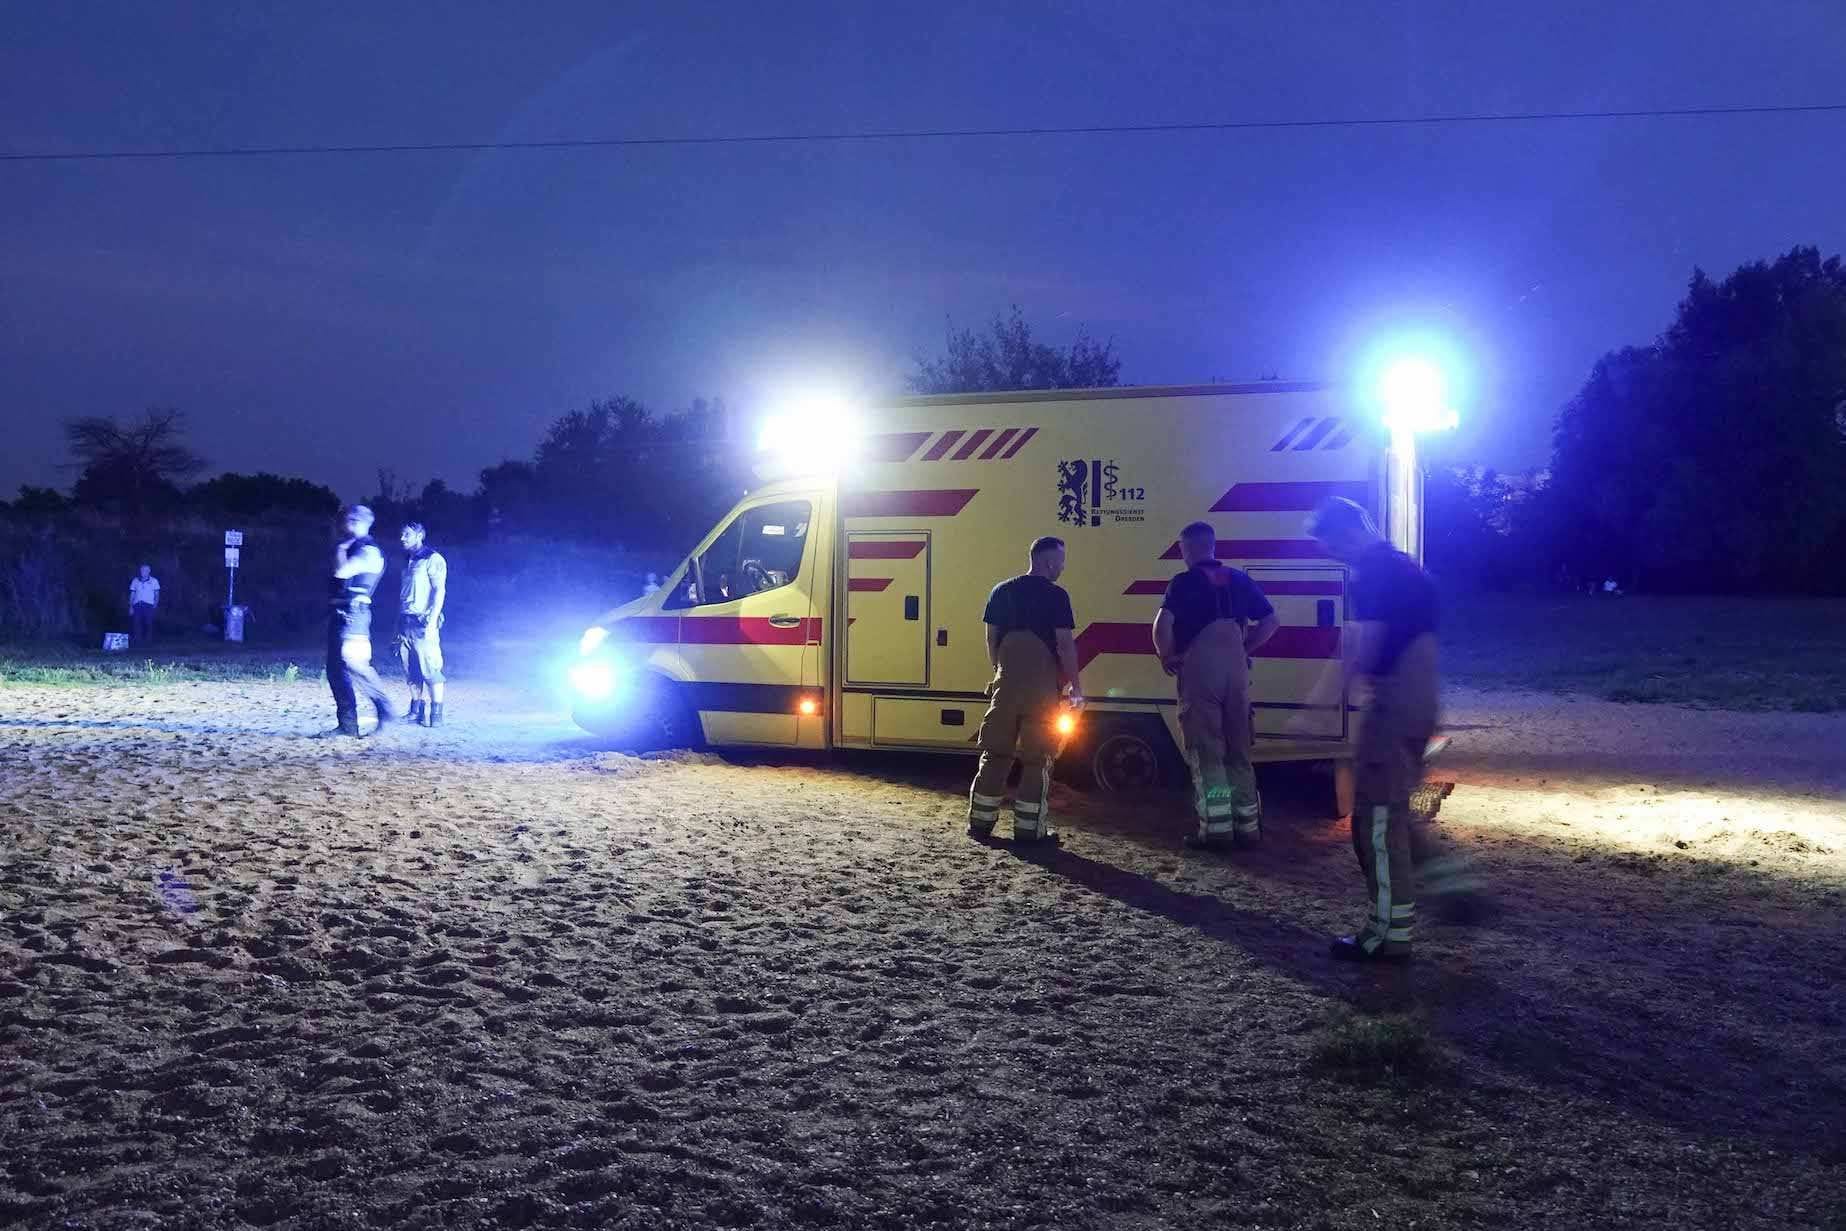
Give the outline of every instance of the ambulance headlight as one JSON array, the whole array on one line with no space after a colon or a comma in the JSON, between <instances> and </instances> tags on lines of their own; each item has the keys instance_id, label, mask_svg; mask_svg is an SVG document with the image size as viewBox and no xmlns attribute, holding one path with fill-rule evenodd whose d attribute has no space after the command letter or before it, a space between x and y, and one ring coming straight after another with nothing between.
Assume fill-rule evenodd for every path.
<instances>
[{"instance_id":1,"label":"ambulance headlight","mask_svg":"<svg viewBox=\"0 0 1846 1231\"><path fill-rule=\"evenodd\" d=\"M606 628L599 626L593 626L585 630L580 639L578 649L580 655L588 655L592 653L607 640L609 633Z\"/></svg>"},{"instance_id":2,"label":"ambulance headlight","mask_svg":"<svg viewBox=\"0 0 1846 1231\"><path fill-rule=\"evenodd\" d=\"M585 700L593 702L605 701L616 693L621 678L619 670L610 660L598 658L582 661L572 665L567 674L574 691Z\"/></svg>"}]
</instances>

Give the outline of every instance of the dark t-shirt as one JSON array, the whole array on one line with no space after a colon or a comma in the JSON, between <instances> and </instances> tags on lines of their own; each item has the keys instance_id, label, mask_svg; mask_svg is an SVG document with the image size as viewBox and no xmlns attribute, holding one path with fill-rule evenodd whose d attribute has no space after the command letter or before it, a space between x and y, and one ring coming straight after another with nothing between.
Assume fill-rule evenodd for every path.
<instances>
[{"instance_id":1,"label":"dark t-shirt","mask_svg":"<svg viewBox=\"0 0 1846 1231\"><path fill-rule=\"evenodd\" d=\"M1044 641L1056 658L1056 630L1074 630L1074 615L1069 595L1064 589L1043 578L1027 574L1017 576L999 584L991 591L983 617L984 622L1000 629L1002 634L1018 630L1030 631Z\"/></svg>"},{"instance_id":2,"label":"dark t-shirt","mask_svg":"<svg viewBox=\"0 0 1846 1231\"><path fill-rule=\"evenodd\" d=\"M1247 573L1214 560L1202 563L1176 575L1168 582L1161 607L1174 615L1174 653L1183 655L1194 639L1210 624L1219 619L1231 619L1246 622L1260 621L1273 613L1273 606Z\"/></svg>"},{"instance_id":3,"label":"dark t-shirt","mask_svg":"<svg viewBox=\"0 0 1846 1231\"><path fill-rule=\"evenodd\" d=\"M1411 640L1437 630L1438 608L1435 586L1414 559L1383 541L1368 549L1355 563L1351 587L1354 615L1358 621L1382 623L1386 629L1371 653L1372 661L1359 667L1366 675L1388 675Z\"/></svg>"}]
</instances>

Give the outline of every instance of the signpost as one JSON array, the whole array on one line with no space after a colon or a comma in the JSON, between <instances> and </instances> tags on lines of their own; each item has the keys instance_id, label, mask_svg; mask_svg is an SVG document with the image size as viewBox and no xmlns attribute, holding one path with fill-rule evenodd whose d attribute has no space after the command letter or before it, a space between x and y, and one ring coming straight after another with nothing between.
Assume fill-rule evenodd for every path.
<instances>
[{"instance_id":1,"label":"signpost","mask_svg":"<svg viewBox=\"0 0 1846 1231\"><path fill-rule=\"evenodd\" d=\"M225 549L224 554L228 577L227 584L227 598L225 610L225 640L241 642L243 638L244 611L234 604L236 571L240 566L241 548L244 536L241 530L227 530L224 537Z\"/></svg>"}]
</instances>

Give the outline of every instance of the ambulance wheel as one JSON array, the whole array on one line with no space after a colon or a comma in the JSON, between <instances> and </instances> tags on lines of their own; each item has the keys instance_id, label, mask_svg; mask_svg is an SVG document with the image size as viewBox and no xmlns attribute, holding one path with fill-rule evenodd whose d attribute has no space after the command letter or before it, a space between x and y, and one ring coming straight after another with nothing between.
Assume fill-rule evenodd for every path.
<instances>
[{"instance_id":1,"label":"ambulance wheel","mask_svg":"<svg viewBox=\"0 0 1846 1231\"><path fill-rule=\"evenodd\" d=\"M639 704L630 704L615 710L580 706L573 713L573 718L582 728L625 749L642 751L701 746L702 734L697 715L671 681L659 679L650 682Z\"/></svg>"},{"instance_id":2,"label":"ambulance wheel","mask_svg":"<svg viewBox=\"0 0 1846 1231\"><path fill-rule=\"evenodd\" d=\"M1165 729L1158 719L1123 718L1111 720L1099 726L1093 737L1081 751L1082 765L1090 782L1097 790L1107 793L1126 793L1157 790L1176 781L1179 769L1177 754Z\"/></svg>"}]
</instances>

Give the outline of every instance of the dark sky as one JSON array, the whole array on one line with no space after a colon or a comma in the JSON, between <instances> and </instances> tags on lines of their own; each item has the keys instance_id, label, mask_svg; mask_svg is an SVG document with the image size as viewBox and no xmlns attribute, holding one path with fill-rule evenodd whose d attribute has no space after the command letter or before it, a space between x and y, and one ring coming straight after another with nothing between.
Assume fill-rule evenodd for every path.
<instances>
[{"instance_id":1,"label":"dark sky","mask_svg":"<svg viewBox=\"0 0 1846 1231\"><path fill-rule=\"evenodd\" d=\"M914 354L939 345L945 317L971 323L1014 301L1043 333L1063 342L1081 325L1116 341L1129 382L1341 376L1367 341L1412 326L1445 331L1473 358L1459 451L1504 465L1542 461L1552 415L1604 349L1648 339L1666 323L1694 263L1719 272L1799 243L1846 248L1846 115L1819 115L825 145L0 164L0 413L6 421L0 493L24 482L65 484L57 422L69 415L183 407L215 468L295 473L362 495L381 466L470 488L481 465L529 453L549 419L594 397L626 392L665 410L707 393L747 404L807 378L892 390ZM0 148L19 151L1169 122L1846 101L1846 3L1313 2L735 3L154 4L10 4L0 45Z\"/></svg>"}]
</instances>

